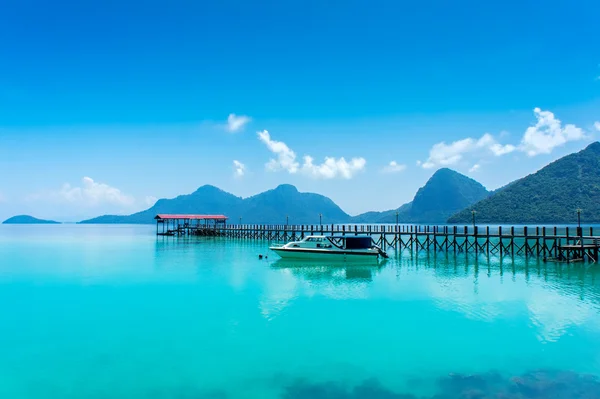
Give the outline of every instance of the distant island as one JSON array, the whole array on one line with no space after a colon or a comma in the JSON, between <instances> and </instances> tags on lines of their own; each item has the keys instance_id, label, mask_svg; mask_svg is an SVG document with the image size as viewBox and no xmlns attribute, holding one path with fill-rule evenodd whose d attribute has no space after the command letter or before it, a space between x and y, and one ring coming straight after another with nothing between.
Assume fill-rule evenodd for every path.
<instances>
[{"instance_id":1,"label":"distant island","mask_svg":"<svg viewBox=\"0 0 600 399\"><path fill-rule=\"evenodd\" d=\"M49 220L39 219L29 215L17 215L6 220L1 224L60 224L60 222L52 221L54 220Z\"/></svg>"}]
</instances>

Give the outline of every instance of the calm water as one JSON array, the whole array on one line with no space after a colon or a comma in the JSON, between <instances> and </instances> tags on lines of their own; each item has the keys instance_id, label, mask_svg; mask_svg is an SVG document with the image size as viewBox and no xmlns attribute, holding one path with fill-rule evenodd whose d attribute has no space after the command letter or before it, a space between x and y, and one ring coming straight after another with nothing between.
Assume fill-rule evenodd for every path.
<instances>
[{"instance_id":1,"label":"calm water","mask_svg":"<svg viewBox=\"0 0 600 399\"><path fill-rule=\"evenodd\" d=\"M398 253L385 263L356 265L285 262L273 255L260 261L257 255L267 253L268 242L154 237L154 226L0 226L0 398L22 399L69 398L389 398L455 398L500 391L507 397L600 397L600 384L592 377L600 375L600 275L596 266L544 264L535 260L424 254Z\"/></svg>"}]
</instances>

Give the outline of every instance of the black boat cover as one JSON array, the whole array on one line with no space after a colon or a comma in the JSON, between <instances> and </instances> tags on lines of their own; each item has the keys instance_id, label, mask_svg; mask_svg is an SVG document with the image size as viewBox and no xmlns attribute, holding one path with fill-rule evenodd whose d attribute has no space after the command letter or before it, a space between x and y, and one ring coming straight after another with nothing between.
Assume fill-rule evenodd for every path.
<instances>
[{"instance_id":1,"label":"black boat cover","mask_svg":"<svg viewBox=\"0 0 600 399\"><path fill-rule=\"evenodd\" d=\"M372 241L371 237L345 237L345 248L348 249L368 249L372 247Z\"/></svg>"}]
</instances>

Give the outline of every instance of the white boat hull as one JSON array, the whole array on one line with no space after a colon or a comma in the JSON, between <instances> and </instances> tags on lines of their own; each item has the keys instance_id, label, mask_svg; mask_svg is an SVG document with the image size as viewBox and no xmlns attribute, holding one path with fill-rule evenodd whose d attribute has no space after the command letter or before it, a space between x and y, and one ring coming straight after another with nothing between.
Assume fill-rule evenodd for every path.
<instances>
[{"instance_id":1,"label":"white boat hull","mask_svg":"<svg viewBox=\"0 0 600 399\"><path fill-rule=\"evenodd\" d=\"M301 259L324 260L355 260L362 261L370 259L377 259L379 255L377 251L371 250L340 250L318 249L303 249L276 247L271 247L270 249L282 258L287 259Z\"/></svg>"}]
</instances>

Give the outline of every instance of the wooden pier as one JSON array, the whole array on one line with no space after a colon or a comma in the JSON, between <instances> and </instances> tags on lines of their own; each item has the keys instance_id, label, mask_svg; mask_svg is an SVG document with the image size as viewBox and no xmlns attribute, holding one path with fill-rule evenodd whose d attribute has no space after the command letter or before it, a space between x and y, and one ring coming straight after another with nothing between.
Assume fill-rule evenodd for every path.
<instances>
[{"instance_id":1,"label":"wooden pier","mask_svg":"<svg viewBox=\"0 0 600 399\"><path fill-rule=\"evenodd\" d=\"M345 236L350 235L369 235L377 245L384 249L421 251L486 254L490 255L538 257L548 261L563 261L567 262L582 261L598 262L600 247L600 235L595 235L594 228L573 227L523 226L514 227L460 226L392 225L386 224L364 225L333 224L305 225L277 225L247 224L230 225L226 224L226 217L222 215L157 215L157 235L190 235L262 240L273 242L285 242L300 240L309 235ZM189 219L177 219L176 216L196 216ZM158 228L162 222L163 229Z\"/></svg>"}]
</instances>

